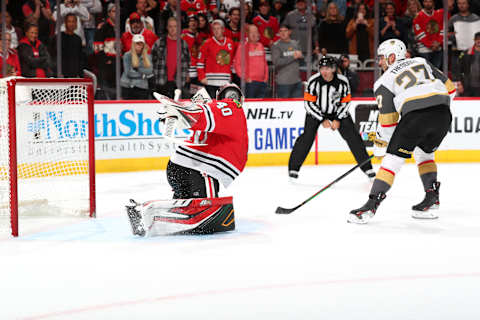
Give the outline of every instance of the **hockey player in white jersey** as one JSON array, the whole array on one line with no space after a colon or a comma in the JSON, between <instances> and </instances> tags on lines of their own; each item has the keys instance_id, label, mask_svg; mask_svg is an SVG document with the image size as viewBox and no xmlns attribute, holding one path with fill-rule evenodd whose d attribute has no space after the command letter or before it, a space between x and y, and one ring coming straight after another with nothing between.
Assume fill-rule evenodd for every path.
<instances>
[{"instance_id":1,"label":"hockey player in white jersey","mask_svg":"<svg viewBox=\"0 0 480 320\"><path fill-rule=\"evenodd\" d=\"M395 176L399 171L405 160L413 155L425 190L425 199L412 207L413 211L412 217L422 219L434 219L439 217L431 210L439 207L439 190L440 184L437 180L437 167L434 160L434 152L439 146L449 130L452 118L450 110L450 104L455 94L455 88L452 82L441 72L426 60L420 57L405 59L406 47L402 41L395 39L391 39L383 42L378 49L379 63L385 73L374 83L374 93L380 110L376 137L374 141L374 153L376 157L384 157L371 189L368 201L360 208L351 211L348 217L348 222L365 224L374 216L379 205L386 198L386 193L393 184Z\"/></svg>"}]
</instances>

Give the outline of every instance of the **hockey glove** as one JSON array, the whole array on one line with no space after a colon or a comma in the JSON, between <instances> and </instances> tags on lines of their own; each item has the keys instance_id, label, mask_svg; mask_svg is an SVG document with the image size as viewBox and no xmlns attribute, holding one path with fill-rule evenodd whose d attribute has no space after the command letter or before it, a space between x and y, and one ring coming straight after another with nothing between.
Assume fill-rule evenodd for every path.
<instances>
[{"instance_id":1,"label":"hockey glove","mask_svg":"<svg viewBox=\"0 0 480 320\"><path fill-rule=\"evenodd\" d=\"M200 114L204 111L198 105L189 103L189 104L180 103L173 100L167 97L154 92L155 98L160 102L163 107L163 110L158 111L159 116L161 121L172 118L176 120L176 127L181 130L190 128L199 120Z\"/></svg>"}]
</instances>

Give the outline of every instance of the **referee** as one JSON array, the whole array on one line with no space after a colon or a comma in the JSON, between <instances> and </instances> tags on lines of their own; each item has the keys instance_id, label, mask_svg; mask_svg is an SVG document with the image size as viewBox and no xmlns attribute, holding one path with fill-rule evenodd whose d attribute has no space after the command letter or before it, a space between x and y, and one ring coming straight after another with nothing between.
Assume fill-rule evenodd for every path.
<instances>
[{"instance_id":1,"label":"referee","mask_svg":"<svg viewBox=\"0 0 480 320\"><path fill-rule=\"evenodd\" d=\"M319 68L319 72L311 77L308 81L304 95L305 107L307 112L305 120L304 131L298 138L295 143L288 163L289 176L294 179L298 178L298 173L314 141L316 133L320 124L325 128L339 131L341 136L347 143L357 162L360 163L367 160L368 156L363 142L359 134L356 130L348 109L351 98L350 87L347 78L336 73L336 61L331 57L322 57L318 64ZM374 178L375 174L370 161L360 168L370 178Z\"/></svg>"}]
</instances>

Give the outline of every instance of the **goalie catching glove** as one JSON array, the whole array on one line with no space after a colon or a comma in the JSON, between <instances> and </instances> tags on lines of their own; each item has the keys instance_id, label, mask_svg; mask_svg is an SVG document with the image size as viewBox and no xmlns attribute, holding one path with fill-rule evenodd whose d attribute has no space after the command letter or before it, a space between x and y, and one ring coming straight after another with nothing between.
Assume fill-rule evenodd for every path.
<instances>
[{"instance_id":1,"label":"goalie catching glove","mask_svg":"<svg viewBox=\"0 0 480 320\"><path fill-rule=\"evenodd\" d=\"M191 128L199 119L200 115L203 111L201 107L195 104L191 103L186 103L178 102L174 100L155 92L154 93L155 98L160 102L163 107L163 109L158 112L160 120L164 121L168 119L176 119L176 127L181 130Z\"/></svg>"}]
</instances>

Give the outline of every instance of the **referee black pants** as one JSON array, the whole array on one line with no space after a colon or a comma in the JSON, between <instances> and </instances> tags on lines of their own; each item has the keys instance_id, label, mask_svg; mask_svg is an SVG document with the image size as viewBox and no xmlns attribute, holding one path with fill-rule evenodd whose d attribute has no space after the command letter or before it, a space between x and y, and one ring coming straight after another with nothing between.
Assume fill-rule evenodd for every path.
<instances>
[{"instance_id":1,"label":"referee black pants","mask_svg":"<svg viewBox=\"0 0 480 320\"><path fill-rule=\"evenodd\" d=\"M298 172L306 158L313 144L318 128L322 122L307 113L304 127L304 131L296 140L289 159L288 170ZM343 139L346 141L354 157L358 163L365 161L369 157L366 151L364 144L360 135L355 128L352 118L349 116L340 121L340 126L338 130ZM371 162L368 162L360 168L364 171L364 172L372 168Z\"/></svg>"}]
</instances>

